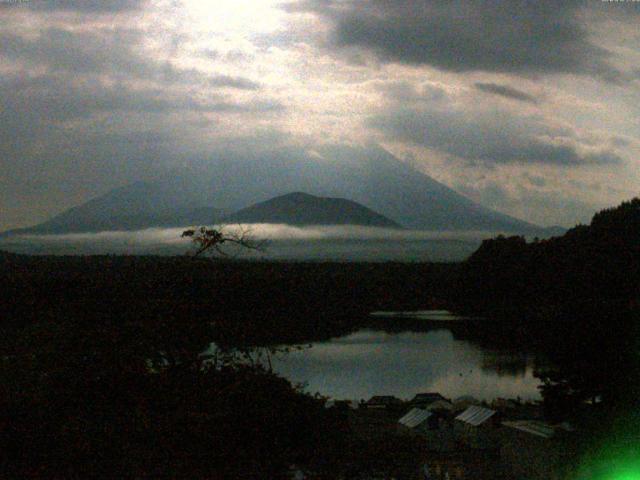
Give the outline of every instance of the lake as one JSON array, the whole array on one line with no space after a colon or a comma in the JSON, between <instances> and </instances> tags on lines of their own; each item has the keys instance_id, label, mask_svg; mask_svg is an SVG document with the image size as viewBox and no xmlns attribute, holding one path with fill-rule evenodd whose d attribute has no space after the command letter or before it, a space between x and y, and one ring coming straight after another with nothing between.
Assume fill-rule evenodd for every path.
<instances>
[{"instance_id":1,"label":"lake","mask_svg":"<svg viewBox=\"0 0 640 480\"><path fill-rule=\"evenodd\" d=\"M489 348L469 339L454 335L452 329L436 327L426 331L404 331L390 333L377 328L367 328L348 335L326 341L317 342L302 350L277 355L273 363L274 370L296 383L305 382L307 392L322 394L337 399L367 399L374 395L394 395L400 398L409 399L419 392L436 391L449 398L470 395L481 400L489 401L498 397L506 398L539 399L538 380L533 375L535 356L531 353Z\"/></svg>"}]
</instances>

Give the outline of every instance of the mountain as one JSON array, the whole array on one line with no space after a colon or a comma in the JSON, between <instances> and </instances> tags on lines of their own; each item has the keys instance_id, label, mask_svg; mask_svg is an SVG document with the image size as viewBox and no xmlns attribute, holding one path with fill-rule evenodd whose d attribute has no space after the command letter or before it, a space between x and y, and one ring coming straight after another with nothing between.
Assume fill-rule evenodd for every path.
<instances>
[{"instance_id":1,"label":"mountain","mask_svg":"<svg viewBox=\"0 0 640 480\"><path fill-rule=\"evenodd\" d=\"M224 222L237 223L279 223L293 225L357 225L392 228L402 228L399 224L380 214L356 202L341 198L319 197L299 192L295 192L276 197L250 206L224 218Z\"/></svg>"},{"instance_id":2,"label":"mountain","mask_svg":"<svg viewBox=\"0 0 640 480\"><path fill-rule=\"evenodd\" d=\"M541 234L542 228L479 205L398 159L378 146L360 147L333 145L319 147L313 150L291 147L263 152L230 152L190 162L190 166L161 175L151 182L138 182L116 189L65 212L42 224L20 231L35 233L56 233L158 226L158 216L164 218L169 214L178 216L211 205L226 212L234 212L256 203L294 191L303 191L316 196L346 198L363 205L409 228L439 231L446 230L476 230ZM187 215L185 224L203 223L194 221Z\"/></svg>"},{"instance_id":3,"label":"mountain","mask_svg":"<svg viewBox=\"0 0 640 480\"><path fill-rule=\"evenodd\" d=\"M219 220L225 212L212 207L194 207L198 200L186 194L181 200L161 186L142 182L138 182L131 185L114 190L106 195L99 197L79 206L70 209L51 219L33 227L14 230L8 233L62 234L72 232L90 232L120 230L135 230L156 227L181 227L187 225L211 224Z\"/></svg>"}]
</instances>

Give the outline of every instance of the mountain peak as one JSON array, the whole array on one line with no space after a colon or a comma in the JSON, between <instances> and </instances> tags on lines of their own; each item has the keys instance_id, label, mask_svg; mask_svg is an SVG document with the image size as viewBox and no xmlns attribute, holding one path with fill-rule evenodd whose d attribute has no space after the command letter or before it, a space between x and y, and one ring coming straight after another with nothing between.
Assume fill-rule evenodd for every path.
<instances>
[{"instance_id":1,"label":"mountain peak","mask_svg":"<svg viewBox=\"0 0 640 480\"><path fill-rule=\"evenodd\" d=\"M289 193L273 198L272 200L280 199L283 200L309 200L318 198L320 197L299 191Z\"/></svg>"},{"instance_id":2,"label":"mountain peak","mask_svg":"<svg viewBox=\"0 0 640 480\"><path fill-rule=\"evenodd\" d=\"M315 196L304 192L292 192L257 203L241 210L227 217L226 221L237 223L280 223L292 225L356 225L393 228L402 228L399 224L359 203L346 199Z\"/></svg>"},{"instance_id":3,"label":"mountain peak","mask_svg":"<svg viewBox=\"0 0 640 480\"><path fill-rule=\"evenodd\" d=\"M205 206L213 206L226 212L234 212L267 199L278 204L289 203L292 211L295 204L303 203L306 209L323 202L342 201L345 209L354 202L393 223L393 219L408 228L437 231L468 230L544 235L544 231L539 227L479 205L425 174L417 171L382 148L335 145L318 147L319 158L302 149L291 148L255 155L229 153L225 157L207 159L202 167L173 172L146 183L139 182L117 189L67 211L44 223L29 229L23 229L23 233L60 233L112 229L142 228L167 223L164 218L168 212L187 212ZM210 223L215 214L202 219ZM196 221L188 215L188 225Z\"/></svg>"}]
</instances>

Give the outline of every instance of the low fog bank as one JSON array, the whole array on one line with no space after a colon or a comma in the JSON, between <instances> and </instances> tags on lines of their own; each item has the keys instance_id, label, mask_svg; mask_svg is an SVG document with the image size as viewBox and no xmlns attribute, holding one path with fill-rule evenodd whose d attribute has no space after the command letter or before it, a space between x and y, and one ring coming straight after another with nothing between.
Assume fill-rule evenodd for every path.
<instances>
[{"instance_id":1,"label":"low fog bank","mask_svg":"<svg viewBox=\"0 0 640 480\"><path fill-rule=\"evenodd\" d=\"M442 232L393 229L357 226L317 226L299 227L281 224L252 224L248 225L226 225L221 227L230 233L238 229L248 230L254 239L267 241L266 250L261 252L232 250L227 251L232 255L244 258L260 258L270 260L326 260L361 261L461 261L473 252L484 238L495 236L499 232L461 231L448 231ZM82 254L179 255L192 253L196 250L189 240L180 237L185 228L155 228L136 231L112 231L93 233L78 233L58 235L19 235L0 239L0 248L18 253L41 254Z\"/></svg>"}]
</instances>

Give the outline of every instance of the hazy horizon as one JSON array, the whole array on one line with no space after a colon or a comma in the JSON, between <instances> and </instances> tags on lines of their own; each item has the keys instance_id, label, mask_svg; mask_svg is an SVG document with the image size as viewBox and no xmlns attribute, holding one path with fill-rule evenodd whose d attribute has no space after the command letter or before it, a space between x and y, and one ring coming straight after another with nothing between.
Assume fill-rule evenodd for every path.
<instances>
[{"instance_id":1,"label":"hazy horizon","mask_svg":"<svg viewBox=\"0 0 640 480\"><path fill-rule=\"evenodd\" d=\"M294 226L283 224L246 224L224 226L225 231L232 233L237 229L246 230L253 239L267 242L264 251L256 252L233 249L226 249L230 255L245 258L273 260L416 261L460 261L472 253L479 245L483 239L492 237L502 232L474 231L432 231L406 230L348 225L320 226ZM91 233L47 234L22 234L0 239L0 248L19 253L44 254L128 254L189 255L196 251L189 238L181 238L182 232L190 226L179 228L151 228L133 231L107 231Z\"/></svg>"}]
</instances>

